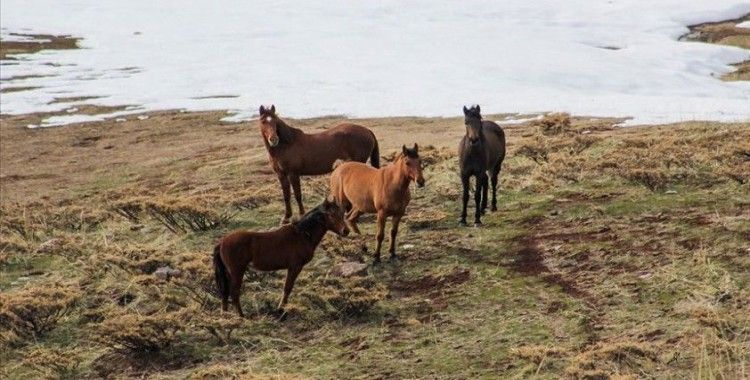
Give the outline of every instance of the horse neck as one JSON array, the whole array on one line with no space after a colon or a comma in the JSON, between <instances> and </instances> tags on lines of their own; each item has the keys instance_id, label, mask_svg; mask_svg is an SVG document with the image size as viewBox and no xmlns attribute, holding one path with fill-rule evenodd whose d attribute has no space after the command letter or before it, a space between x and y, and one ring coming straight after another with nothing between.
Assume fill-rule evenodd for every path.
<instances>
[{"instance_id":1,"label":"horse neck","mask_svg":"<svg viewBox=\"0 0 750 380\"><path fill-rule=\"evenodd\" d=\"M485 147L486 141L484 134L480 131L479 137L479 141L476 145L472 145L469 140L468 135L465 139L465 144L467 148L466 151L467 154L476 153L481 153L485 151Z\"/></svg>"},{"instance_id":2,"label":"horse neck","mask_svg":"<svg viewBox=\"0 0 750 380\"><path fill-rule=\"evenodd\" d=\"M387 178L389 181L388 185L396 187L401 189L408 188L411 181L409 177L407 172L401 170L400 160L403 160L403 156L400 156L394 163L388 166L383 169L388 174Z\"/></svg>"},{"instance_id":3,"label":"horse neck","mask_svg":"<svg viewBox=\"0 0 750 380\"><path fill-rule=\"evenodd\" d=\"M315 223L314 226L306 231L300 231L296 230L297 233L303 236L303 238L311 244L313 249L317 247L322 240L327 231L326 226L319 223Z\"/></svg>"},{"instance_id":4,"label":"horse neck","mask_svg":"<svg viewBox=\"0 0 750 380\"><path fill-rule=\"evenodd\" d=\"M286 143L290 143L294 141L296 137L304 133L303 131L297 128L290 126L280 119L278 119L277 126L277 133L282 142Z\"/></svg>"}]
</instances>

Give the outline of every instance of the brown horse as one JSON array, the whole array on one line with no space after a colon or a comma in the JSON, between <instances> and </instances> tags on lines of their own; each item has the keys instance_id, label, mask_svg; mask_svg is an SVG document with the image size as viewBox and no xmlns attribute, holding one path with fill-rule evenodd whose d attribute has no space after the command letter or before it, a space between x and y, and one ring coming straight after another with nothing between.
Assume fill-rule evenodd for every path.
<instances>
[{"instance_id":1,"label":"brown horse","mask_svg":"<svg viewBox=\"0 0 750 380\"><path fill-rule=\"evenodd\" d=\"M279 310L283 310L296 279L305 264L311 260L315 250L327 231L332 231L341 236L348 236L349 230L344 219L344 211L335 203L327 200L302 217L298 222L282 226L274 230L266 232L236 231L222 238L214 249L213 258L216 284L222 299L222 310L227 311L229 295L239 315L244 316L240 304L240 294L244 273L250 263L256 270L271 271L288 269L282 298L279 304Z\"/></svg>"},{"instance_id":2,"label":"brown horse","mask_svg":"<svg viewBox=\"0 0 750 380\"><path fill-rule=\"evenodd\" d=\"M319 175L329 173L335 161L340 159L350 161L366 162L369 157L372 167L379 168L379 151L377 139L372 131L359 125L344 123L320 133L308 134L299 129L290 127L276 115L275 105L268 108L260 105L260 130L273 170L277 173L282 189L285 205L285 214L281 224L288 223L292 213L290 197L290 185L294 192L300 215L304 214L300 184L300 175Z\"/></svg>"},{"instance_id":3,"label":"brown horse","mask_svg":"<svg viewBox=\"0 0 750 380\"><path fill-rule=\"evenodd\" d=\"M392 216L391 242L389 250L391 260L397 259L395 249L397 232L400 221L410 201L409 184L414 180L419 187L423 187L425 181L422 174L422 163L418 153L418 147L416 143L413 149L402 146L402 152L396 159L394 163L383 168L376 169L361 163L353 162L346 162L336 166L330 178L331 198L348 210L347 219L352 230L360 234L356 224L359 216L365 213L377 213L377 242L374 263L379 263L386 219Z\"/></svg>"},{"instance_id":4,"label":"brown horse","mask_svg":"<svg viewBox=\"0 0 750 380\"><path fill-rule=\"evenodd\" d=\"M464 105L463 110L465 118L466 133L459 144L459 161L463 191L463 204L460 222L461 225L466 225L467 205L469 198L469 183L471 175L476 177L475 200L475 225L481 225L481 216L487 208L488 183L488 174L492 182L492 200L491 211L497 211L497 202L496 198L498 177L506 152L506 144L504 131L500 126L491 121L482 120L479 104L468 109Z\"/></svg>"}]
</instances>

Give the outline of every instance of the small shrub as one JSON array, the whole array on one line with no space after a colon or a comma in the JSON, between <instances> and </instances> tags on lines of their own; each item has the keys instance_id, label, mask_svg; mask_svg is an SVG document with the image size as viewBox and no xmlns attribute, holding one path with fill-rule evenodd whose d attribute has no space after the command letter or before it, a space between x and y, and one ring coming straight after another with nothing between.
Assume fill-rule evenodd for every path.
<instances>
[{"instance_id":1,"label":"small shrub","mask_svg":"<svg viewBox=\"0 0 750 380\"><path fill-rule=\"evenodd\" d=\"M190 325L195 328L203 329L218 340L221 344L226 345L230 344L232 340L232 336L233 332L242 327L245 320L234 313L223 313L216 310L209 312L201 310L193 310Z\"/></svg>"},{"instance_id":2,"label":"small shrub","mask_svg":"<svg viewBox=\"0 0 750 380\"><path fill-rule=\"evenodd\" d=\"M556 135L570 130L571 124L570 114L564 113L552 113L546 115L541 119L535 121L531 124L537 128L542 135L549 136Z\"/></svg>"},{"instance_id":3,"label":"small shrub","mask_svg":"<svg viewBox=\"0 0 750 380\"><path fill-rule=\"evenodd\" d=\"M0 293L0 327L7 329L10 334L6 334L6 343L19 343L25 340L35 340L55 327L60 319L67 315L80 297L80 292L72 285L47 284L49 285L32 287L9 293ZM19 338L14 342L7 342L14 337Z\"/></svg>"},{"instance_id":4,"label":"small shrub","mask_svg":"<svg viewBox=\"0 0 750 380\"><path fill-rule=\"evenodd\" d=\"M203 231L212 229L228 222L231 217L228 213L219 214L203 206L206 200L190 199L156 198L146 198L141 197L116 201L110 206L110 210L134 223L140 223L144 213L156 220L175 233L183 233L189 231ZM260 200L255 201L256 198L246 198L233 205L237 209L252 207L257 204L261 204Z\"/></svg>"},{"instance_id":5,"label":"small shrub","mask_svg":"<svg viewBox=\"0 0 750 380\"><path fill-rule=\"evenodd\" d=\"M171 258L168 252L138 245L134 245L123 248L117 248L106 250L100 255L93 258L94 265L108 267L113 266L122 269L131 274L152 274L158 267L171 264Z\"/></svg>"},{"instance_id":6,"label":"small shrub","mask_svg":"<svg viewBox=\"0 0 750 380\"><path fill-rule=\"evenodd\" d=\"M186 314L179 312L169 312L167 313L155 313L151 315L125 314L109 317L97 326L97 334L95 338L101 344L119 353L131 355L155 353L170 347L176 342L178 333L184 329L186 320Z\"/></svg>"},{"instance_id":7,"label":"small shrub","mask_svg":"<svg viewBox=\"0 0 750 380\"><path fill-rule=\"evenodd\" d=\"M386 297L388 293L386 288L369 277L343 278L330 277L323 280L314 287L317 291L314 293L305 291L305 295L309 299L318 307L327 310L334 316L357 317L365 314L378 302Z\"/></svg>"},{"instance_id":8,"label":"small shrub","mask_svg":"<svg viewBox=\"0 0 750 380\"><path fill-rule=\"evenodd\" d=\"M116 202L111 208L114 212L124 217L134 223L138 223L140 220L140 216L143 210L142 203L139 199L130 199Z\"/></svg>"},{"instance_id":9,"label":"small shrub","mask_svg":"<svg viewBox=\"0 0 750 380\"><path fill-rule=\"evenodd\" d=\"M220 215L211 210L191 204L185 203L172 204L150 201L145 203L144 208L152 217L160 222L171 231L176 233L181 232L210 230L228 222L230 216L226 214Z\"/></svg>"},{"instance_id":10,"label":"small shrub","mask_svg":"<svg viewBox=\"0 0 750 380\"><path fill-rule=\"evenodd\" d=\"M564 371L570 376L577 378L609 378L611 374L618 373L622 375L626 374L632 370L639 374L648 373L643 371L651 365L658 362L658 356L651 348L644 344L636 342L617 342L612 344L600 343L588 350L583 352L575 357Z\"/></svg>"},{"instance_id":11,"label":"small shrub","mask_svg":"<svg viewBox=\"0 0 750 380\"><path fill-rule=\"evenodd\" d=\"M0 207L0 231L13 231L27 239L35 238L39 234L50 235L58 231L85 232L93 230L101 223L107 219L106 212L75 206L59 206L47 204L33 203L32 204Z\"/></svg>"},{"instance_id":12,"label":"small shrub","mask_svg":"<svg viewBox=\"0 0 750 380\"><path fill-rule=\"evenodd\" d=\"M596 137L590 136L576 136L571 144L568 145L568 149L570 153L576 155L580 154L587 149L602 139Z\"/></svg>"},{"instance_id":13,"label":"small shrub","mask_svg":"<svg viewBox=\"0 0 750 380\"><path fill-rule=\"evenodd\" d=\"M621 176L634 183L643 185L652 191L663 191L667 186L669 182L669 177L662 170L654 169L626 169L621 171Z\"/></svg>"},{"instance_id":14,"label":"small shrub","mask_svg":"<svg viewBox=\"0 0 750 380\"><path fill-rule=\"evenodd\" d=\"M82 377L81 363L81 359L76 351L69 349L50 348L38 347L26 352L23 361L23 365L35 371L44 378L65 379L75 379Z\"/></svg>"},{"instance_id":15,"label":"small shrub","mask_svg":"<svg viewBox=\"0 0 750 380\"><path fill-rule=\"evenodd\" d=\"M528 144L524 144L517 149L515 153L517 155L524 156L532 160L538 164L542 164L548 162L549 158L549 150L545 143L542 139L538 138L532 142Z\"/></svg>"},{"instance_id":16,"label":"small shrub","mask_svg":"<svg viewBox=\"0 0 750 380\"><path fill-rule=\"evenodd\" d=\"M177 277L172 280L173 285L183 290L187 296L189 298L205 309L214 308L218 297L218 293L216 288L211 256L204 252L194 252L192 253L184 254L176 259L176 267L182 271L181 276Z\"/></svg>"}]
</instances>

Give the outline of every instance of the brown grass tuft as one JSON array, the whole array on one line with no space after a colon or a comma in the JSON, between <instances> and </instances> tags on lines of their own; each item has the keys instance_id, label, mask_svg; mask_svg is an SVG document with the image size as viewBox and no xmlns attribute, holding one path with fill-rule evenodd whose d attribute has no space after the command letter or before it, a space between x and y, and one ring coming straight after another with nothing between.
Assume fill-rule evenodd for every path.
<instances>
[{"instance_id":1,"label":"brown grass tuft","mask_svg":"<svg viewBox=\"0 0 750 380\"><path fill-rule=\"evenodd\" d=\"M549 136L557 135L571 130L571 119L569 113L551 113L546 115L541 119L533 122L532 126L536 127L542 135Z\"/></svg>"},{"instance_id":2,"label":"brown grass tuft","mask_svg":"<svg viewBox=\"0 0 750 380\"><path fill-rule=\"evenodd\" d=\"M97 326L97 332L95 340L118 353L129 355L137 355L155 353L172 346L178 339L178 333L186 327L187 316L181 312L168 312L166 313L155 313L151 315L142 315L130 313L109 317Z\"/></svg>"},{"instance_id":3,"label":"brown grass tuft","mask_svg":"<svg viewBox=\"0 0 750 380\"><path fill-rule=\"evenodd\" d=\"M0 293L0 324L8 333L4 338L11 341L5 341L14 345L26 343L30 340L35 340L55 328L60 320L68 314L82 295L74 284L46 284L44 285L27 287L16 291L5 293Z\"/></svg>"},{"instance_id":4,"label":"brown grass tuft","mask_svg":"<svg viewBox=\"0 0 750 380\"><path fill-rule=\"evenodd\" d=\"M44 378L55 379L76 379L81 377L81 365L82 359L77 350L69 349L37 347L25 352L23 360L23 365L34 370L40 376Z\"/></svg>"}]
</instances>

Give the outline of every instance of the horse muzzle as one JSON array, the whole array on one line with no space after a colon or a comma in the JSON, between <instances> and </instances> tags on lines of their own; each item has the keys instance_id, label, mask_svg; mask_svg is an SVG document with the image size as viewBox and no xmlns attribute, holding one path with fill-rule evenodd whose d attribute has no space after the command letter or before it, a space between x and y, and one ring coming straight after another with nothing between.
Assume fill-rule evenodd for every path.
<instances>
[{"instance_id":1,"label":"horse muzzle","mask_svg":"<svg viewBox=\"0 0 750 380\"><path fill-rule=\"evenodd\" d=\"M339 235L345 237L349 235L350 231L348 227L344 226L342 230L339 233Z\"/></svg>"},{"instance_id":2,"label":"horse muzzle","mask_svg":"<svg viewBox=\"0 0 750 380\"><path fill-rule=\"evenodd\" d=\"M418 178L416 182L418 187L421 188L425 186L425 180L422 178Z\"/></svg>"}]
</instances>

